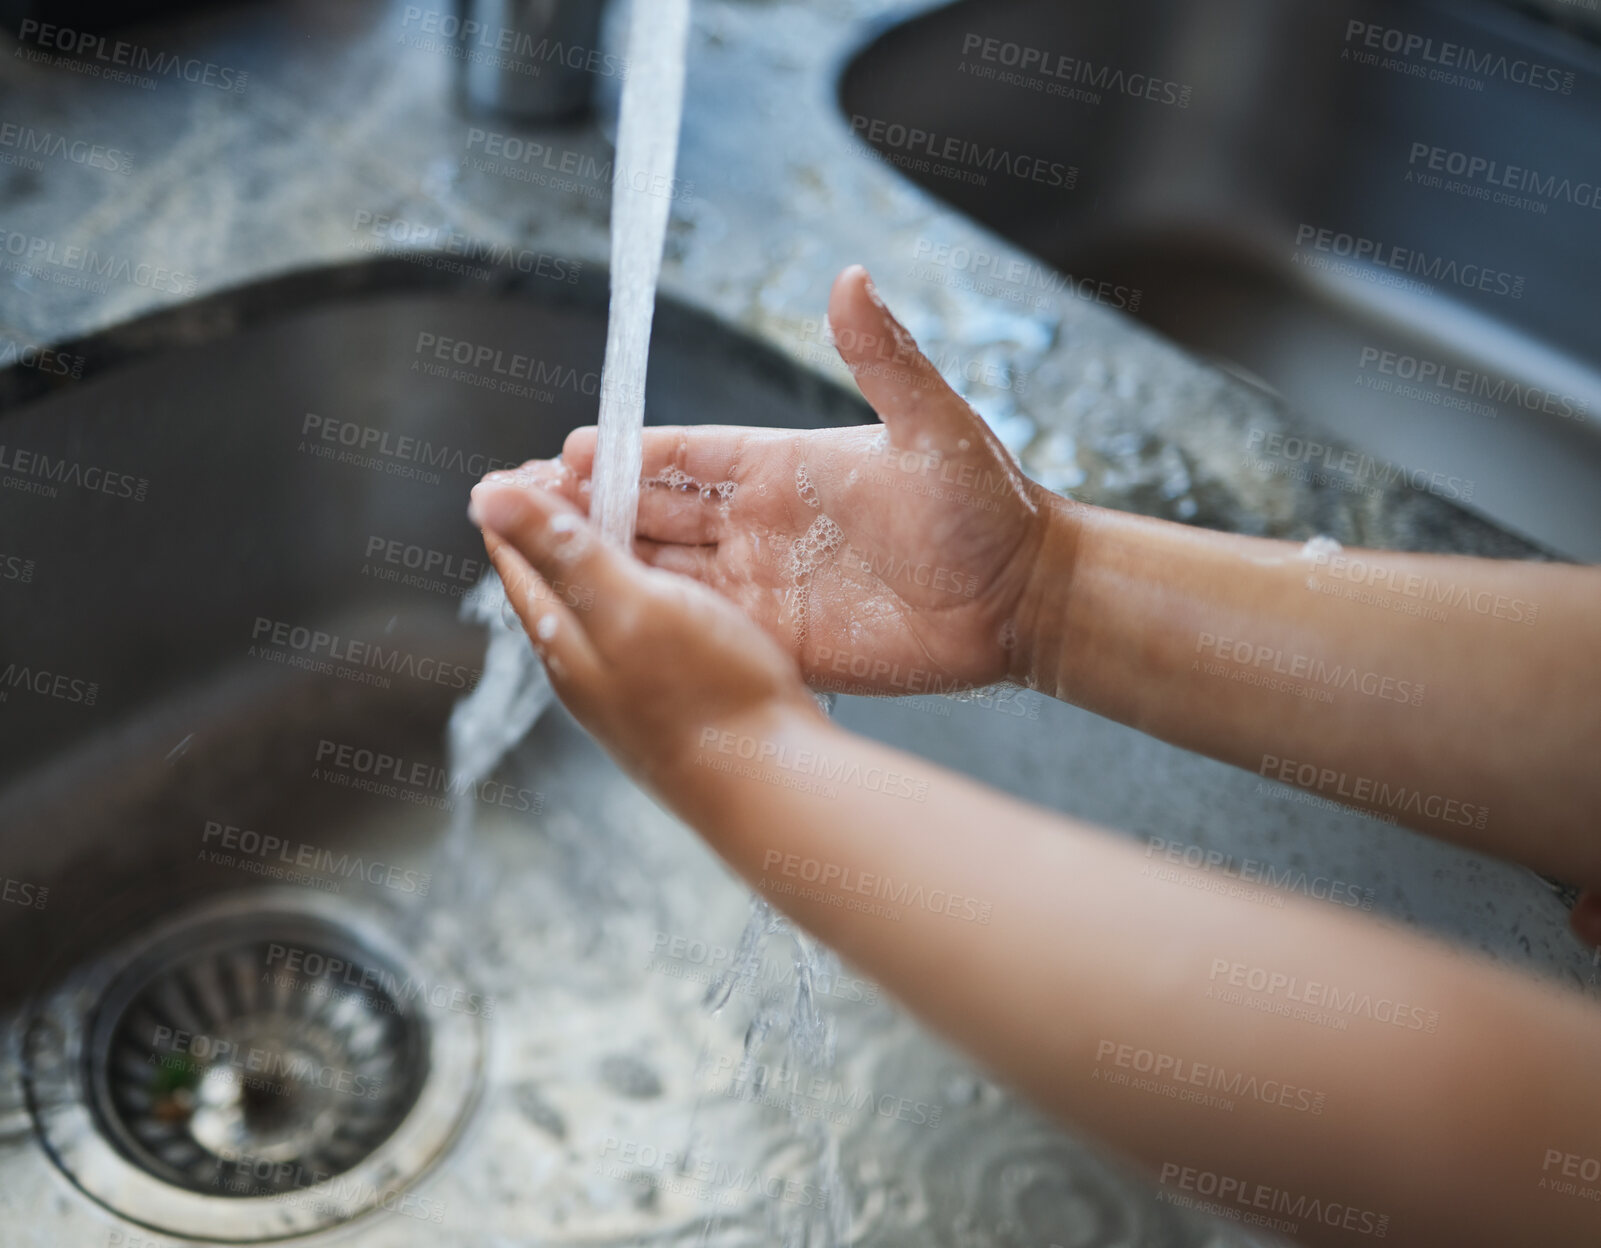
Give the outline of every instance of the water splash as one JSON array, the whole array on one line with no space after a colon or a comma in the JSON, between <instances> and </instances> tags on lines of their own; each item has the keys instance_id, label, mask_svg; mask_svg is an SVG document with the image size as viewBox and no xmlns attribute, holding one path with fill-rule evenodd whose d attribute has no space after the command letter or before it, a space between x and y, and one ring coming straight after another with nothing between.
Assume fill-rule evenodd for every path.
<instances>
[{"instance_id":1,"label":"water splash","mask_svg":"<svg viewBox=\"0 0 1601 1248\"><path fill-rule=\"evenodd\" d=\"M1325 535L1317 535L1307 541L1300 550L1299 557L1306 560L1317 561L1342 553L1343 548L1338 541Z\"/></svg>"},{"instance_id":2,"label":"water splash","mask_svg":"<svg viewBox=\"0 0 1601 1248\"><path fill-rule=\"evenodd\" d=\"M1331 558L1342 553L1343 548L1338 541L1325 535L1317 535L1306 542L1298 553L1298 558L1313 564L1314 570L1307 577L1305 582L1308 589L1319 590L1321 586L1316 574L1316 569L1327 564Z\"/></svg>"},{"instance_id":3,"label":"water splash","mask_svg":"<svg viewBox=\"0 0 1601 1248\"><path fill-rule=\"evenodd\" d=\"M464 598L462 618L485 625L489 634L482 676L473 691L455 704L447 729L447 754L454 800L450 826L440 848L441 869L435 877L449 883L439 897L462 905L475 899L480 883L469 869L476 803L470 796L530 731L554 698L547 674L510 605L499 577L491 573Z\"/></svg>"},{"instance_id":4,"label":"water splash","mask_svg":"<svg viewBox=\"0 0 1601 1248\"><path fill-rule=\"evenodd\" d=\"M742 1058L728 1093L739 1097L760 1098L765 1080L772 1079L772 1067L759 1061L763 1044L776 1035L777 1084L804 1087L811 1076L825 1074L835 1065L837 1038L835 1020L821 1008L816 990L818 975L837 975L836 955L773 909L760 895L752 895L748 919L726 969L709 987L703 1002L715 1015L735 997L753 995L769 938L789 938L794 971L793 992L788 1001L764 998L746 1028ZM850 1243L850 1192L840 1159L840 1139L819 1120L808 1114L798 1095L790 1101L789 1114L798 1138L804 1141L812 1156L811 1169L815 1185L822 1194L821 1243L831 1248ZM805 1226L814 1220L806 1217L784 1240L806 1245L815 1242Z\"/></svg>"}]
</instances>

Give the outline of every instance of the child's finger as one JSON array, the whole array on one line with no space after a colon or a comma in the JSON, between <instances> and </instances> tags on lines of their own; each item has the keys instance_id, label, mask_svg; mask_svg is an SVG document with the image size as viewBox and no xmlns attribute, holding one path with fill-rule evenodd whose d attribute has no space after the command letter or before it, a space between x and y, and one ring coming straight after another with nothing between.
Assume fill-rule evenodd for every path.
<instances>
[{"instance_id":1,"label":"child's finger","mask_svg":"<svg viewBox=\"0 0 1601 1248\"><path fill-rule=\"evenodd\" d=\"M602 656L634 614L631 609L645 592L640 570L628 554L607 544L570 502L544 489L501 483L482 483L473 490L470 517L488 531L508 542L547 583L563 584L567 600L580 602L584 630Z\"/></svg>"},{"instance_id":2,"label":"child's finger","mask_svg":"<svg viewBox=\"0 0 1601 1248\"><path fill-rule=\"evenodd\" d=\"M487 553L505 588L508 601L516 611L535 649L546 663L551 675L558 685L570 681L584 688L602 671L602 664L576 614L560 600L543 578L536 573L513 547L492 532L486 531L484 535Z\"/></svg>"},{"instance_id":3,"label":"child's finger","mask_svg":"<svg viewBox=\"0 0 1601 1248\"><path fill-rule=\"evenodd\" d=\"M558 494L587 514L589 496L587 491L580 488L583 482L560 458L548 460L530 460L513 469L493 471L485 475L482 482L492 485L508 484L519 486L533 486Z\"/></svg>"},{"instance_id":4,"label":"child's finger","mask_svg":"<svg viewBox=\"0 0 1601 1248\"><path fill-rule=\"evenodd\" d=\"M636 538L635 555L646 565L691 578L706 584L715 585L718 579L717 548L713 545L661 542L647 538Z\"/></svg>"},{"instance_id":5,"label":"child's finger","mask_svg":"<svg viewBox=\"0 0 1601 1248\"><path fill-rule=\"evenodd\" d=\"M862 392L889 429L896 445L908 449L936 449L948 455L964 450L963 439L974 444L984 438L987 429L965 401L955 393L884 304L865 269L856 264L843 271L835 281L829 304L829 319L836 345ZM919 432L933 434L936 446L921 448L911 435Z\"/></svg>"},{"instance_id":6,"label":"child's finger","mask_svg":"<svg viewBox=\"0 0 1601 1248\"><path fill-rule=\"evenodd\" d=\"M657 542L698 545L718 542L726 529L729 506L733 505L749 465L771 459L771 441L786 441L798 435L758 429L709 426L652 428L644 431L640 491L635 532ZM562 460L575 478L587 482L593 470L596 430L592 427L576 430L567 438Z\"/></svg>"},{"instance_id":7,"label":"child's finger","mask_svg":"<svg viewBox=\"0 0 1601 1248\"><path fill-rule=\"evenodd\" d=\"M718 543L727 526L727 504L720 495L706 487L679 488L651 482L648 478L641 484L636 521L636 534L656 542L691 545L705 545Z\"/></svg>"},{"instance_id":8,"label":"child's finger","mask_svg":"<svg viewBox=\"0 0 1601 1248\"><path fill-rule=\"evenodd\" d=\"M651 426L642 431L642 480L668 477L674 470L701 485L714 486L722 482L738 481L746 466L764 457L768 448L762 444L789 440L802 436L798 431L718 425L696 426ZM575 428L566 438L561 459L580 479L592 476L597 435L596 426Z\"/></svg>"}]
</instances>

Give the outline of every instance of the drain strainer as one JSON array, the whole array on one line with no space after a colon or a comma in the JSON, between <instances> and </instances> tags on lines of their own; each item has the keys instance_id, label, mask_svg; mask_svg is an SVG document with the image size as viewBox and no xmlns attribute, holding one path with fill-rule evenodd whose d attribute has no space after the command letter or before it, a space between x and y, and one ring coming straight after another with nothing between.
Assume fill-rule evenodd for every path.
<instances>
[{"instance_id":1,"label":"drain strainer","mask_svg":"<svg viewBox=\"0 0 1601 1248\"><path fill-rule=\"evenodd\" d=\"M131 1158L166 1181L196 1190L247 1198L304 1186L349 1171L388 1138L413 1105L426 1073L426 1024L380 986L403 979L391 966L366 965L354 988L341 985L341 968L375 962L371 954L324 934L317 944L243 939L135 975L102 1006L102 1024L110 1033L91 1086L101 1116ZM270 1163L239 1168L240 1157Z\"/></svg>"},{"instance_id":2,"label":"drain strainer","mask_svg":"<svg viewBox=\"0 0 1601 1248\"><path fill-rule=\"evenodd\" d=\"M276 1239L321 1229L375 1208L398 1208L405 1189L448 1144L474 1099L482 1053L479 1000L448 970L401 950L381 928L352 922L348 908L292 892L250 893L169 922L114 960L86 970L56 993L31 1023L26 1048L30 1098L37 1126L56 1163L87 1193L126 1218L168 1233L237 1241ZM407 1212L427 1219L429 1202L406 1194Z\"/></svg>"}]
</instances>

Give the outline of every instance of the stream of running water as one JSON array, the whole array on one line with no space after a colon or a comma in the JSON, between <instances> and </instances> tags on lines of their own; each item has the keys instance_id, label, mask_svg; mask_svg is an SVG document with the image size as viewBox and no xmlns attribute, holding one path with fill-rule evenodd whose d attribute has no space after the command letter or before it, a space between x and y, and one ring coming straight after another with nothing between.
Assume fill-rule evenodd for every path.
<instances>
[{"instance_id":1,"label":"stream of running water","mask_svg":"<svg viewBox=\"0 0 1601 1248\"><path fill-rule=\"evenodd\" d=\"M635 0L631 15L614 166L630 176L614 179L611 224L611 292L598 421L598 437L590 514L606 541L631 550L639 499L646 380L652 324L671 200L642 188L671 186L675 177L684 90L690 0ZM441 856L448 900L472 912L488 884L469 869L476 803L467 797L527 735L554 698L549 681L497 577L491 574L467 597L462 615L487 627L489 636L482 678L476 688L454 708L448 728L448 758L456 800ZM793 1001L765 1005L747 1027L745 1050L749 1062L770 1038L780 1046L783 1066L821 1072L834 1064L833 1021L819 1011L812 984L827 964L827 953L758 897L753 897L749 920L725 976L707 993L706 1006L717 1013L757 971L769 936L788 936L796 969ZM836 1144L818 1124L797 1119L796 1128L817 1150L818 1183L829 1196L822 1237L830 1244L844 1243L850 1223Z\"/></svg>"},{"instance_id":2,"label":"stream of running water","mask_svg":"<svg viewBox=\"0 0 1601 1248\"><path fill-rule=\"evenodd\" d=\"M638 500L645 390L651 329L671 200L648 189L673 184L684 89L689 0L644 0L633 5L627 48L628 73L622 91L614 167L631 175L613 179L611 234L611 288L607 340L600 391L599 432L591 512L607 541L631 548ZM532 728L554 697L544 667L532 648L498 578L491 573L465 600L463 617L487 626L489 637L483 675L477 687L454 708L448 728L448 758L454 793L471 793ZM475 803L457 800L443 853L445 877L470 887L466 866L471 843Z\"/></svg>"}]
</instances>

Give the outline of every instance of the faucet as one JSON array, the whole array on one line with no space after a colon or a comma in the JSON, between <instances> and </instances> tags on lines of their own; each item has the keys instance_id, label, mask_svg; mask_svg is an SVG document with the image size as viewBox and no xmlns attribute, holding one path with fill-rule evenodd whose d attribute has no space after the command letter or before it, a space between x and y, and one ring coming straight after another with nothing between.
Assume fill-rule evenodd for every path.
<instances>
[{"instance_id":1,"label":"faucet","mask_svg":"<svg viewBox=\"0 0 1601 1248\"><path fill-rule=\"evenodd\" d=\"M574 116L589 108L595 77L602 73L623 74L623 59L598 50L604 0L458 0L459 87L465 107L471 112L528 121L550 121Z\"/></svg>"}]
</instances>

